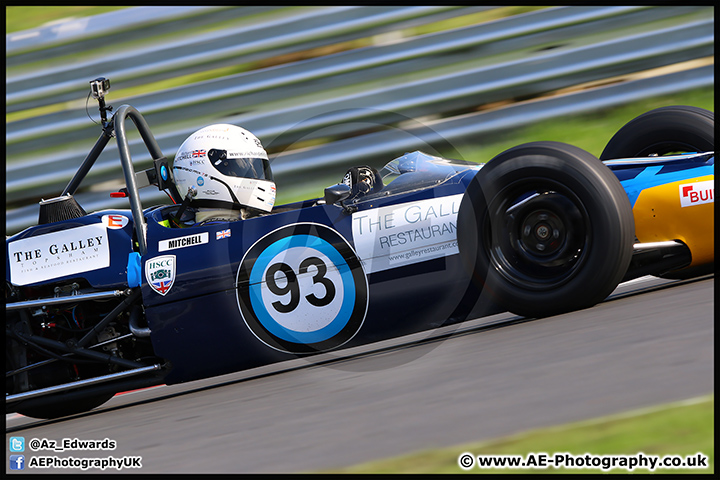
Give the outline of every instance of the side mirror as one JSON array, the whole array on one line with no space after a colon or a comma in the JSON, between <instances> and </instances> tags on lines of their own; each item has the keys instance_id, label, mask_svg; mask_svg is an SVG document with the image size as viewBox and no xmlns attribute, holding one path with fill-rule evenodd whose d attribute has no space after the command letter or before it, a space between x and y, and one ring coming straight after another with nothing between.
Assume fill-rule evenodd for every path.
<instances>
[{"instance_id":1,"label":"side mirror","mask_svg":"<svg viewBox=\"0 0 720 480\"><path fill-rule=\"evenodd\" d=\"M343 183L341 183L325 188L324 193L324 198L327 205L331 205L342 201L346 199L350 196L351 192L351 187Z\"/></svg>"}]
</instances>

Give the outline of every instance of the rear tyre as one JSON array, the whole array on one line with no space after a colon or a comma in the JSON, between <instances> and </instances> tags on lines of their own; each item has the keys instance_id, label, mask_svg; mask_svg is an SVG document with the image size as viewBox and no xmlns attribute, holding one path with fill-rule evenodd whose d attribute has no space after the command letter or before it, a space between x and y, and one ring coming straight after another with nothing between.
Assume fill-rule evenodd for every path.
<instances>
[{"instance_id":1,"label":"rear tyre","mask_svg":"<svg viewBox=\"0 0 720 480\"><path fill-rule=\"evenodd\" d=\"M601 160L659 155L714 151L714 113L697 107L685 106L669 106L655 109L641 115L627 123L613 136L606 146L600 157Z\"/></svg>"},{"instance_id":2,"label":"rear tyre","mask_svg":"<svg viewBox=\"0 0 720 480\"><path fill-rule=\"evenodd\" d=\"M634 221L626 193L613 173L591 154L577 147L557 142L533 142L509 149L493 159L478 172L468 187L458 213L458 237L460 252L467 264L474 265L471 287L482 291L502 307L520 316L541 317L589 307L605 299L615 288L626 273L631 257L634 238Z\"/></svg>"}]
</instances>

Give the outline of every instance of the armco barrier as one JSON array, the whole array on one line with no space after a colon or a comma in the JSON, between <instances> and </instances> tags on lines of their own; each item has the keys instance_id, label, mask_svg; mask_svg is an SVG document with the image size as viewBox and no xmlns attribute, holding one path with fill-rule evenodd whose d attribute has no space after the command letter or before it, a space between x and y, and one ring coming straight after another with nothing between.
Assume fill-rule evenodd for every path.
<instances>
[{"instance_id":1,"label":"armco barrier","mask_svg":"<svg viewBox=\"0 0 720 480\"><path fill-rule=\"evenodd\" d=\"M37 221L37 200L59 194L98 136L100 128L88 119L84 104L89 80L98 76L110 77L113 86L106 100L116 107L130 103L144 115L168 159L190 132L210 123L225 122L241 125L257 134L269 148L280 187L284 176L332 166L339 172L349 165L388 157L432 143L432 138L411 132L413 122L400 119L420 119L433 134L449 139L462 139L557 115L587 111L616 103L621 98L634 98L714 84L712 66L585 91L574 97L559 97L473 114L478 107L493 102L534 97L570 87L714 55L713 7L555 7L420 35L409 35L407 29L493 9L488 7L323 7L301 8L238 7L136 7L85 19L74 26L61 24L6 36L6 112L16 115L65 101L76 105L54 113L34 115L6 123L6 171L7 229L10 234ZM247 71L140 96L118 99L131 86L247 63ZM110 144L87 179L90 184L121 178L119 157ZM78 192L78 200L88 210L126 205L102 192ZM150 160L139 139L130 145L134 160L142 169ZM149 202L160 202L164 197L148 190L142 196ZM312 148L295 148L310 140L322 143ZM97 107L90 104L90 112L97 119ZM74 62L61 61L71 54ZM108 49L98 54L99 45Z\"/></svg>"}]
</instances>

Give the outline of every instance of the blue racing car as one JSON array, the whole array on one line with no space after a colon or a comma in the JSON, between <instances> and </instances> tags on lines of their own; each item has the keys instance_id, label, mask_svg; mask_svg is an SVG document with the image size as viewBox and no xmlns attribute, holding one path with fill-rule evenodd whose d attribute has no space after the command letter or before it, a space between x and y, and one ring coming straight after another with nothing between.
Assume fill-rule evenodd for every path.
<instances>
[{"instance_id":1,"label":"blue racing car","mask_svg":"<svg viewBox=\"0 0 720 480\"><path fill-rule=\"evenodd\" d=\"M244 129L224 124L205 127L188 138L170 163L163 155L141 114L130 105L121 106L108 121L104 97L107 79L90 82L102 115L102 135L60 197L40 202L39 224L6 239L6 411L46 419L91 410L121 391L153 385L185 382L433 328L504 310L535 318L590 307L605 299L621 281L647 274L683 278L714 272L714 114L695 107L672 106L653 110L629 122L611 139L600 159L576 147L556 142L534 142L509 149L483 165L416 152L406 153L378 170L369 166L352 167L341 183L327 188L323 197L276 207L272 171L260 141ZM126 186L114 195L128 198L130 208L86 213L72 195L112 137L117 141ZM124 124L130 118L155 161L151 169L135 172ZM172 198L173 205L142 206L138 188L160 188Z\"/></svg>"}]
</instances>

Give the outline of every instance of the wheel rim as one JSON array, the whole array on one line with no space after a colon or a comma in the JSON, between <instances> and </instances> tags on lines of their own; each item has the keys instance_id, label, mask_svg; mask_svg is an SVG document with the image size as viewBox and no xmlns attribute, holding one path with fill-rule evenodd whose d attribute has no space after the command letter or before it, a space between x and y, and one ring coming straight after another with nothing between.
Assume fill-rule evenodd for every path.
<instances>
[{"instance_id":1,"label":"wheel rim","mask_svg":"<svg viewBox=\"0 0 720 480\"><path fill-rule=\"evenodd\" d=\"M590 244L590 225L589 216L580 199L570 190L551 180L518 182L509 186L495 196L488 209L489 216L484 233L486 248L492 267L509 282L526 289L542 291L555 288L571 280L582 267Z\"/></svg>"}]
</instances>

